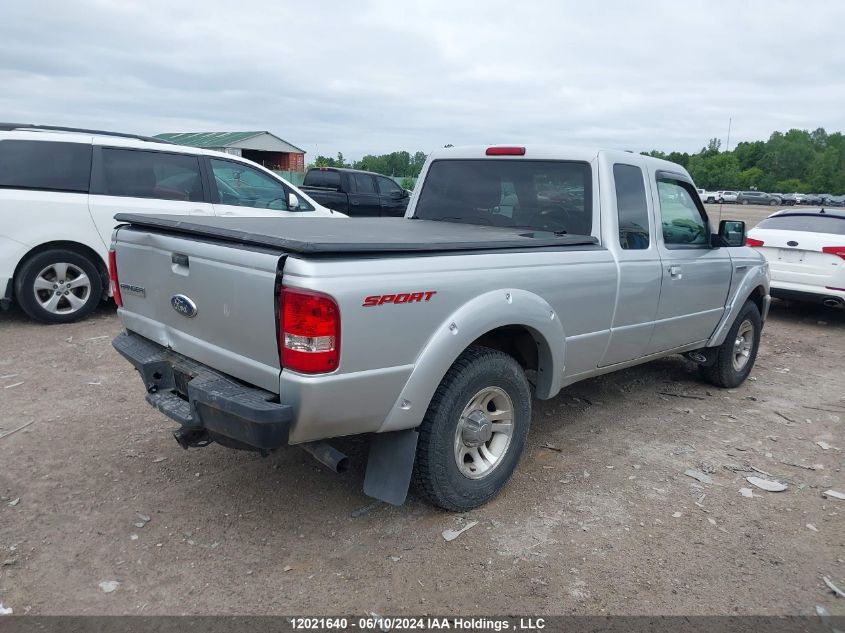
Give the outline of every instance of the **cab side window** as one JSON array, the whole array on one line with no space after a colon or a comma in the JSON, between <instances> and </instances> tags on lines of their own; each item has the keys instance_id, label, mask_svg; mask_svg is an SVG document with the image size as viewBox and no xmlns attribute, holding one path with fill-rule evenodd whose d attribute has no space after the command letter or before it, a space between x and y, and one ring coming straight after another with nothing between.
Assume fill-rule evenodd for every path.
<instances>
[{"instance_id":1,"label":"cab side window","mask_svg":"<svg viewBox=\"0 0 845 633\"><path fill-rule=\"evenodd\" d=\"M373 178L368 174L361 174L355 173L350 175L354 182L355 191L359 193L370 193L375 194L376 192Z\"/></svg>"},{"instance_id":2,"label":"cab side window","mask_svg":"<svg viewBox=\"0 0 845 633\"><path fill-rule=\"evenodd\" d=\"M659 176L657 180L662 231L665 246L669 249L694 246L706 247L709 241L707 217L703 208L696 190L689 183L666 176Z\"/></svg>"},{"instance_id":3,"label":"cab side window","mask_svg":"<svg viewBox=\"0 0 845 633\"><path fill-rule=\"evenodd\" d=\"M380 194L384 195L388 195L396 193L402 194L403 190L395 181L390 178L379 176L376 178Z\"/></svg>"},{"instance_id":4,"label":"cab side window","mask_svg":"<svg viewBox=\"0 0 845 633\"><path fill-rule=\"evenodd\" d=\"M649 248L650 243L648 209L644 180L642 171L639 167L625 164L614 164L613 169L616 195L620 246L626 250L644 250Z\"/></svg>"}]
</instances>

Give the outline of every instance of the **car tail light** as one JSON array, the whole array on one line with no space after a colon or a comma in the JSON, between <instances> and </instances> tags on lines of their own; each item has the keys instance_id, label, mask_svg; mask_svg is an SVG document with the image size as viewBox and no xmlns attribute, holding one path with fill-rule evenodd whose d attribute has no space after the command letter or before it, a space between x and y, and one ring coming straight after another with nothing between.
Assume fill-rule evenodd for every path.
<instances>
[{"instance_id":1,"label":"car tail light","mask_svg":"<svg viewBox=\"0 0 845 633\"><path fill-rule=\"evenodd\" d=\"M114 300L118 307L122 307L123 305L122 296L120 290L118 274L116 262L116 253L114 249L109 249L109 273L111 288Z\"/></svg>"},{"instance_id":2,"label":"car tail light","mask_svg":"<svg viewBox=\"0 0 845 633\"><path fill-rule=\"evenodd\" d=\"M486 155L491 156L515 155L520 156L525 155L526 149L525 147L488 147L486 150Z\"/></svg>"},{"instance_id":3,"label":"car tail light","mask_svg":"<svg viewBox=\"0 0 845 633\"><path fill-rule=\"evenodd\" d=\"M845 246L827 246L822 248L822 252L835 255L841 257L839 258L845 259Z\"/></svg>"},{"instance_id":4,"label":"car tail light","mask_svg":"<svg viewBox=\"0 0 845 633\"><path fill-rule=\"evenodd\" d=\"M748 237L746 240L747 245L753 247L759 247L764 245L764 241Z\"/></svg>"},{"instance_id":5,"label":"car tail light","mask_svg":"<svg viewBox=\"0 0 845 633\"><path fill-rule=\"evenodd\" d=\"M338 368L340 351L340 312L336 301L327 295L315 292L283 287L280 299L280 354L282 367L299 372L311 374L332 372Z\"/></svg>"}]
</instances>

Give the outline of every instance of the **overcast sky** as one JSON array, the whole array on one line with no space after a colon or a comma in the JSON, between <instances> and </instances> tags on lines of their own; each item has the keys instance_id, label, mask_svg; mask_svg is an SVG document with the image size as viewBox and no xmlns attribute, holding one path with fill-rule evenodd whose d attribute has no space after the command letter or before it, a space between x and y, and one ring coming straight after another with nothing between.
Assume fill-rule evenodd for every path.
<instances>
[{"instance_id":1,"label":"overcast sky","mask_svg":"<svg viewBox=\"0 0 845 633\"><path fill-rule=\"evenodd\" d=\"M713 136L726 140L729 116L733 118L731 141L766 139L773 130L825 127L829 131L845 129L845 2L814 0L799 2L652 2L408 1L340 2L125 0L3 0L0 24L0 120L89 127L150 134L162 132L268 130L305 149L309 156L342 152L348 158L400 149L429 151L448 143L573 143L638 150L697 151Z\"/></svg>"}]
</instances>

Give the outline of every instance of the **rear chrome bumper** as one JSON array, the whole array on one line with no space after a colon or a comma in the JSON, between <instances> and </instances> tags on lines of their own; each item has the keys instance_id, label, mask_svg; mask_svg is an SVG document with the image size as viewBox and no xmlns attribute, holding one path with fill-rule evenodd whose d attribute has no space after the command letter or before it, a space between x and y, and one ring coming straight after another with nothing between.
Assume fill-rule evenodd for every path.
<instances>
[{"instance_id":1,"label":"rear chrome bumper","mask_svg":"<svg viewBox=\"0 0 845 633\"><path fill-rule=\"evenodd\" d=\"M139 371L147 391L146 401L182 426L177 438L188 436L199 442L205 436L225 446L262 451L268 451L287 445L294 409L289 405L279 403L275 394L247 385L132 332L126 330L113 340L113 347Z\"/></svg>"}]
</instances>

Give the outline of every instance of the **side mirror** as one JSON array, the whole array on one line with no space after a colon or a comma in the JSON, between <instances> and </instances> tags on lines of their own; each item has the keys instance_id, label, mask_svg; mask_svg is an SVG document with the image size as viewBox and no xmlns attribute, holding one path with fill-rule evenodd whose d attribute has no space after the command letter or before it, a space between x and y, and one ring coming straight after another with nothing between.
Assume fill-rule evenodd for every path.
<instances>
[{"instance_id":1,"label":"side mirror","mask_svg":"<svg viewBox=\"0 0 845 633\"><path fill-rule=\"evenodd\" d=\"M288 210L294 210L298 209L300 202L298 198L293 192L288 194Z\"/></svg>"},{"instance_id":2,"label":"side mirror","mask_svg":"<svg viewBox=\"0 0 845 633\"><path fill-rule=\"evenodd\" d=\"M719 226L719 233L715 238L717 243L713 246L739 247L746 245L746 227L744 221L732 220L721 220Z\"/></svg>"},{"instance_id":3,"label":"side mirror","mask_svg":"<svg viewBox=\"0 0 845 633\"><path fill-rule=\"evenodd\" d=\"M391 191L391 198L396 200L400 200L404 198L405 196L404 190L398 191L393 190L395 191Z\"/></svg>"}]
</instances>

